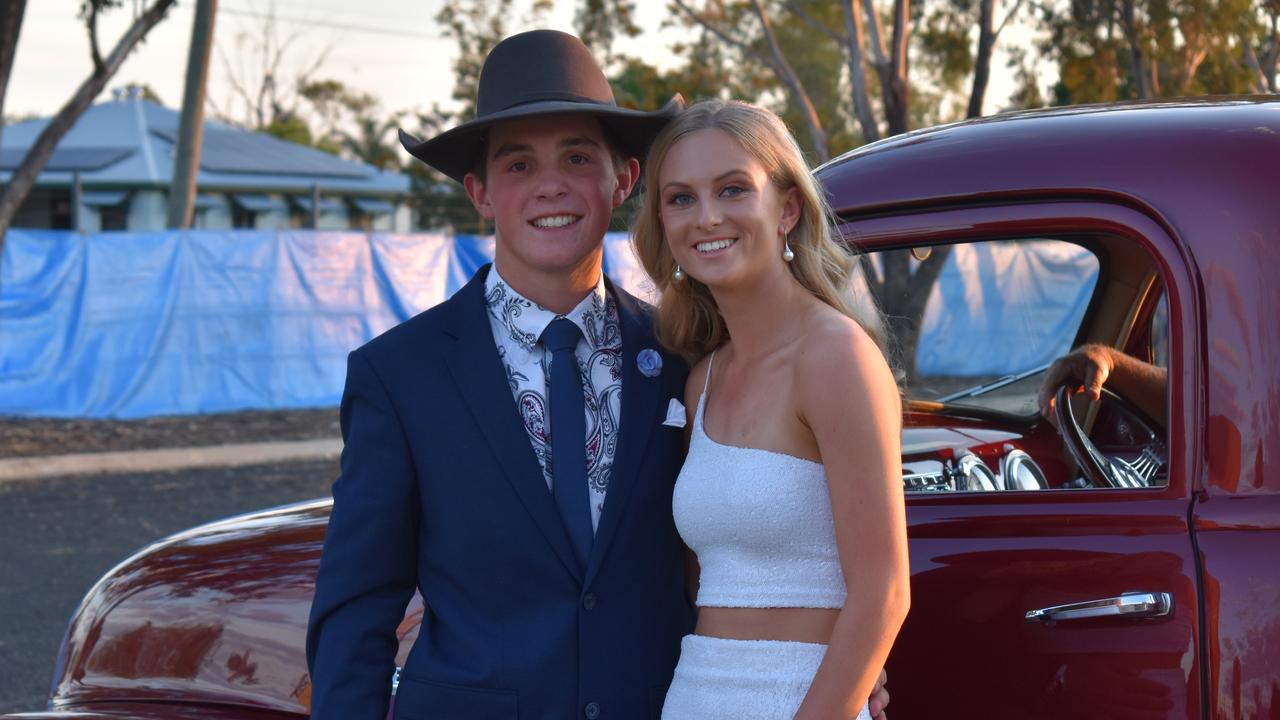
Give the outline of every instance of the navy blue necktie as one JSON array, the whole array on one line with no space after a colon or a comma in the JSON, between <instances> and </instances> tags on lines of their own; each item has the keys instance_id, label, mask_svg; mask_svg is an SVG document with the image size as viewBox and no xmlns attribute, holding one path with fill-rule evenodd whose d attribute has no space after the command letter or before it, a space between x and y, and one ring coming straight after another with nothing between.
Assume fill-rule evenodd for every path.
<instances>
[{"instance_id":1,"label":"navy blue necktie","mask_svg":"<svg viewBox=\"0 0 1280 720\"><path fill-rule=\"evenodd\" d=\"M585 569L593 540L593 534L589 501L585 442L586 428L583 384L574 351L582 334L577 325L564 317L552 321L542 333L541 341L552 354L549 375L549 390L552 476L554 498L573 545L581 568Z\"/></svg>"}]
</instances>

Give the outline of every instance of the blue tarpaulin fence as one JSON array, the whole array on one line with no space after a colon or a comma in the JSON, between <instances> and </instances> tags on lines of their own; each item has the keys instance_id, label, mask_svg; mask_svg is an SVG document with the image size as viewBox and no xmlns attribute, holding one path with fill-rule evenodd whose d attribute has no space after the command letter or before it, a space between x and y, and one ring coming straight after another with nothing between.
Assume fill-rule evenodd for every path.
<instances>
[{"instance_id":1,"label":"blue tarpaulin fence","mask_svg":"<svg viewBox=\"0 0 1280 720\"><path fill-rule=\"evenodd\" d=\"M0 265L0 415L91 418L127 418L254 409L285 409L336 405L341 395L347 353L386 329L450 296L493 254L493 240L483 237L419 234L407 235L314 231L188 231L87 234L13 229L8 232ZM926 324L921 343L920 370L980 374L995 362L1007 368L1006 355L994 356L996 346L980 317L999 317L999 293L974 293L975 281L1019 282L1030 262L1051 277L1028 281L1029 291L1047 295L1077 322L1089 295L1079 288L1081 265L1074 257L1005 257L997 244L972 249L990 255L950 261L930 305L968 303L969 317ZM631 256L625 233L606 237L605 271L625 288L649 296L646 278ZM951 337L967 337L964 366L954 366L957 355L924 350L948 347ZM1036 343L1037 358L1066 350L1061 341ZM1032 322L1027 332L1053 332ZM987 273L964 272L966 261Z\"/></svg>"}]
</instances>

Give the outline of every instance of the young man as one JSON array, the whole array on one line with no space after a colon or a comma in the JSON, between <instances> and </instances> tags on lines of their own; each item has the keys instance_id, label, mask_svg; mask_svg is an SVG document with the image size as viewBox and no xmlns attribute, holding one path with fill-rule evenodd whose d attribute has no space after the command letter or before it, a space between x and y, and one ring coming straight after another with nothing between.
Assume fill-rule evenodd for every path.
<instances>
[{"instance_id":1,"label":"young man","mask_svg":"<svg viewBox=\"0 0 1280 720\"><path fill-rule=\"evenodd\" d=\"M681 423L667 422L669 403L682 393L687 368L654 341L646 308L602 276L602 241L612 210L628 197L639 175L638 160L649 140L679 108L678 98L654 114L618 108L600 68L578 38L550 30L509 37L491 51L480 76L476 119L422 143L402 134L409 152L464 184L477 210L496 225L495 261L448 301L398 326L351 354L341 415L345 447L313 604L306 649L312 677L312 717L381 720L386 713L397 642L395 631L416 588L426 603L420 632L400 676L395 715L404 718L637 719L658 717L683 635L694 627L684 585L683 549L671 518L671 492L683 455Z\"/></svg>"}]
</instances>

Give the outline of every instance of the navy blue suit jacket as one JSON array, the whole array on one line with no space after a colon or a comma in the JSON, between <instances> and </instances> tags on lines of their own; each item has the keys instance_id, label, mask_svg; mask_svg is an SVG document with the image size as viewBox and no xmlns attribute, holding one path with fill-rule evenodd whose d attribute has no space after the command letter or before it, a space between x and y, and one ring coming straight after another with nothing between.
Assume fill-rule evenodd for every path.
<instances>
[{"instance_id":1,"label":"navy blue suit jacket","mask_svg":"<svg viewBox=\"0 0 1280 720\"><path fill-rule=\"evenodd\" d=\"M492 334L482 294L486 266L454 297L398 326L350 354L341 414L344 449L306 637L314 719L382 720L386 712L397 644L395 631L416 588L425 604L420 632L401 674L395 709L396 718L431 720L450 718L544 720L597 717L603 720L656 718L678 656L680 638L692 628L692 612L685 596L682 547L671 516L672 489L683 455L682 429L662 425L670 398L682 398L687 369L678 357L666 354L658 377L643 376L634 359L642 348L658 349L646 306L614 286L624 336L620 439L588 567L581 571L519 415Z\"/></svg>"}]
</instances>

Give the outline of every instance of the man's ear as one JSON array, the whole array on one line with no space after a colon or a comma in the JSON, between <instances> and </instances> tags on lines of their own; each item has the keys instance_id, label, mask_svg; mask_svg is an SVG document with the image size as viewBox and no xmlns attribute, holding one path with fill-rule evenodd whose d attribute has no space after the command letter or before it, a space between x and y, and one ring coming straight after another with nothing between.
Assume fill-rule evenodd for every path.
<instances>
[{"instance_id":1,"label":"man's ear","mask_svg":"<svg viewBox=\"0 0 1280 720\"><path fill-rule=\"evenodd\" d=\"M463 184L467 194L474 207L480 216L488 221L494 219L495 213L484 183L480 178L473 173L469 173L464 176Z\"/></svg>"},{"instance_id":2,"label":"man's ear","mask_svg":"<svg viewBox=\"0 0 1280 720\"><path fill-rule=\"evenodd\" d=\"M612 203L615 208L621 205L629 196L640 175L640 165L637 159L629 157L617 168L617 186L613 194Z\"/></svg>"}]
</instances>

